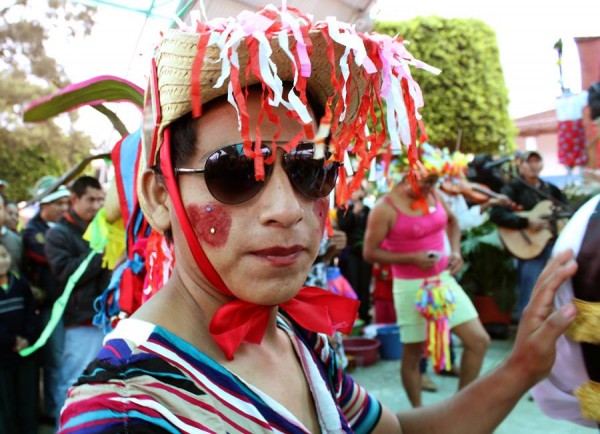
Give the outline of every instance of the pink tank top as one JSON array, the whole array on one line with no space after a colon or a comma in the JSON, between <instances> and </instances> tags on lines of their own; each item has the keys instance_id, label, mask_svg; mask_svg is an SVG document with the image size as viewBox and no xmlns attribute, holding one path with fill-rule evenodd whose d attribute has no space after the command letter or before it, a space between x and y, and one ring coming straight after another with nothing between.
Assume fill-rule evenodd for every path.
<instances>
[{"instance_id":1,"label":"pink tank top","mask_svg":"<svg viewBox=\"0 0 600 434\"><path fill-rule=\"evenodd\" d=\"M425 270L414 264L392 264L392 273L395 278L408 279L426 278L438 275L447 269L448 257L446 253L444 233L447 222L447 215L443 206L440 201L436 199L435 211L423 216L414 216L405 214L386 196L384 200L396 210L397 215L396 222L381 245L383 249L396 253L412 253L420 251L432 251L439 252L440 258L433 268Z\"/></svg>"}]
</instances>

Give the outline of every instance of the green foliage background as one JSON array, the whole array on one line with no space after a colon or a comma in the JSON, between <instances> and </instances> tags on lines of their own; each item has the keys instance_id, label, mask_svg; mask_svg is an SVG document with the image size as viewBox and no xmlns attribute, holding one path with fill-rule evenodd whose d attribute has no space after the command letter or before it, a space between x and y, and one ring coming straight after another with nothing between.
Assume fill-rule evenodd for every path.
<instances>
[{"instance_id":1,"label":"green foliage background","mask_svg":"<svg viewBox=\"0 0 600 434\"><path fill-rule=\"evenodd\" d=\"M0 178L8 181L7 195L12 201L30 200L35 182L46 174L58 176L90 154L93 144L90 138L72 127L77 117L75 113L61 115L58 124L55 120L25 124L21 118L25 105L69 84L69 80L61 66L47 54L44 44L48 38L51 30L61 29L67 41L76 36L89 34L93 23L92 9L68 0L49 0L43 8L38 1L16 0L5 6L0 6Z\"/></svg>"},{"instance_id":2,"label":"green foliage background","mask_svg":"<svg viewBox=\"0 0 600 434\"><path fill-rule=\"evenodd\" d=\"M515 148L515 138L517 131L508 113L509 98L500 61L495 32L484 22L474 19L454 19L434 17L420 17L404 22L376 22L375 30L382 33L401 36L410 43L407 48L416 58L443 70L439 76L414 68L414 76L423 91L425 106L422 111L430 144L455 150L458 132L462 130L460 150L467 153L491 153L511 151Z\"/></svg>"},{"instance_id":3,"label":"green foliage background","mask_svg":"<svg viewBox=\"0 0 600 434\"><path fill-rule=\"evenodd\" d=\"M458 275L457 279L467 294L472 298L479 295L489 295L493 297L497 305L502 312L509 312L516 302L516 294L517 280L514 259L504 247L499 237L497 226L488 220L483 224L464 232L461 244L461 250L466 264Z\"/></svg>"}]
</instances>

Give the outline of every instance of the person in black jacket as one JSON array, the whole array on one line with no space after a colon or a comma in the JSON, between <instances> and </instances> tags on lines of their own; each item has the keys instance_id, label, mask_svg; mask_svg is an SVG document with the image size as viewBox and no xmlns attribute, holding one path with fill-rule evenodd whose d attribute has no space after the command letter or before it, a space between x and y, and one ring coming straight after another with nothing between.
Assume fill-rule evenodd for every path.
<instances>
[{"instance_id":1,"label":"person in black jacket","mask_svg":"<svg viewBox=\"0 0 600 434\"><path fill-rule=\"evenodd\" d=\"M63 316L65 331L59 392L58 410L64 404L69 386L73 384L85 368L94 358L102 346L103 334L101 329L91 324L95 314L94 301L108 285L110 274L109 270L102 267L102 254L96 254L89 263L86 269L77 282L68 300ZM71 209L47 232L45 251L51 269L63 289L68 280L88 256L91 250L87 241L82 238L88 226L104 203L104 193L97 179L87 176L82 176L75 181L71 189Z\"/></svg>"},{"instance_id":2,"label":"person in black jacket","mask_svg":"<svg viewBox=\"0 0 600 434\"><path fill-rule=\"evenodd\" d=\"M40 326L45 327L49 320L51 315L53 304L59 296L62 288L57 279L51 271L45 251L46 234L49 230L69 208L70 191L65 186L61 186L56 190L39 200L39 211L27 224L22 233L24 256L23 264L24 274L38 295L37 306L39 310ZM42 349L42 358L41 363L44 374L43 375L44 417L55 420L58 418L60 409L58 405L62 400L58 398L61 371L64 336L64 329L62 321L59 322Z\"/></svg>"},{"instance_id":3,"label":"person in black jacket","mask_svg":"<svg viewBox=\"0 0 600 434\"><path fill-rule=\"evenodd\" d=\"M526 185L529 185L566 206L568 202L565 196L558 187L539 178L543 165L542 155L535 151L528 151L522 154L518 167L519 176L514 179L500 191L509 197L512 201L521 206L524 211L528 211L534 208L538 203L547 198ZM546 263L550 257L554 240L551 240L538 256L532 259L518 259L517 269L519 290L518 301L518 318L520 318L523 310L529 301L533 287ZM499 226L514 229L528 229L537 231L547 228L553 223L549 220L522 216L505 206L494 206L491 211L490 220Z\"/></svg>"},{"instance_id":4,"label":"person in black jacket","mask_svg":"<svg viewBox=\"0 0 600 434\"><path fill-rule=\"evenodd\" d=\"M339 266L342 273L351 285L358 296L360 301L359 316L367 325L371 322L371 311L370 289L372 269L372 264L364 260L362 252L368 217L370 211L369 207L363 204L365 194L364 190L360 189L353 193L352 197L347 209L337 209L337 217L339 228L345 232L348 240L347 245L339 256Z\"/></svg>"},{"instance_id":5,"label":"person in black jacket","mask_svg":"<svg viewBox=\"0 0 600 434\"><path fill-rule=\"evenodd\" d=\"M20 277L18 273L10 270L12 259L8 250L4 244L0 241L0 433L14 433L35 434L37 430L37 380L35 360L32 356L24 358L19 355L19 351L31 345L37 337L38 328L36 320L34 300L28 283Z\"/></svg>"}]
</instances>

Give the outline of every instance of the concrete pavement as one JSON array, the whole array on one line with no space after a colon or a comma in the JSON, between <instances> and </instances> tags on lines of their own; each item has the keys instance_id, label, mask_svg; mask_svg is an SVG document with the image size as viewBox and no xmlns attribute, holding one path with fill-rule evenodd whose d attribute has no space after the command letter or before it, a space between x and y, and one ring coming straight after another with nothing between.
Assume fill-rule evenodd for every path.
<instances>
[{"instance_id":1,"label":"concrete pavement","mask_svg":"<svg viewBox=\"0 0 600 434\"><path fill-rule=\"evenodd\" d=\"M598 430L590 429L564 421L550 419L541 412L536 404L526 394L495 432L495 434L585 434L598 433ZM393 411L410 408L410 404L402 387L399 374L400 362L380 360L376 363L368 367L358 367L351 371L351 375L385 405ZM438 391L433 393L423 392L422 396L424 405L429 405L451 397L457 390L458 378L438 376L430 373L430 376L438 386ZM512 349L513 338L506 340L493 340L485 358L482 374L488 372L500 364L507 356ZM457 347L457 351L460 357L461 348Z\"/></svg>"}]
</instances>

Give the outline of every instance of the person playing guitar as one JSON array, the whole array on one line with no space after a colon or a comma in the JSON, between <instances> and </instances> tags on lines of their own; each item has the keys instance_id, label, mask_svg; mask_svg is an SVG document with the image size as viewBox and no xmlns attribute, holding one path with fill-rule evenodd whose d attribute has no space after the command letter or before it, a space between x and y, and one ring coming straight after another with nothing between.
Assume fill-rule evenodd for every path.
<instances>
[{"instance_id":1,"label":"person playing guitar","mask_svg":"<svg viewBox=\"0 0 600 434\"><path fill-rule=\"evenodd\" d=\"M518 260L517 270L519 286L518 309L518 318L520 318L523 310L529 300L534 285L542 270L550 256L553 244L557 235L556 212L558 208L568 210L567 199L560 189L554 185L540 179L539 175L543 168L543 160L541 154L536 151L527 151L522 155L518 165L518 175L500 191L529 213L517 212L513 209L503 206L494 206L491 211L490 220L499 226L501 237L507 248ZM516 245L512 247L511 242Z\"/></svg>"}]
</instances>

